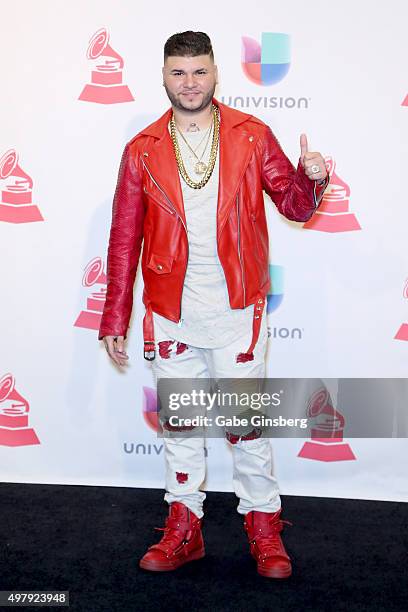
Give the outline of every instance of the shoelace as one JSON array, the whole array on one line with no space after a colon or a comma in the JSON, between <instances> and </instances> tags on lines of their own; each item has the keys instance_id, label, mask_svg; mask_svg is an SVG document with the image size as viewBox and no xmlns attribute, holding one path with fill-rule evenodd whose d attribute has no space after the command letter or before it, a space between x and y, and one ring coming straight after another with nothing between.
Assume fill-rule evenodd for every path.
<instances>
[{"instance_id":1,"label":"shoelace","mask_svg":"<svg viewBox=\"0 0 408 612\"><path fill-rule=\"evenodd\" d=\"M155 527L156 530L164 532L163 538L159 543L172 546L173 545L177 546L183 541L184 537L184 532L168 527Z\"/></svg>"},{"instance_id":2,"label":"shoelace","mask_svg":"<svg viewBox=\"0 0 408 612\"><path fill-rule=\"evenodd\" d=\"M255 542L258 547L259 548L263 558L266 558L280 552L281 546L279 540L271 541L270 538L271 535L279 535L283 527L283 523L293 526L293 524L289 521L281 519L279 524L271 525L271 532L267 535L263 535L255 537Z\"/></svg>"}]
</instances>

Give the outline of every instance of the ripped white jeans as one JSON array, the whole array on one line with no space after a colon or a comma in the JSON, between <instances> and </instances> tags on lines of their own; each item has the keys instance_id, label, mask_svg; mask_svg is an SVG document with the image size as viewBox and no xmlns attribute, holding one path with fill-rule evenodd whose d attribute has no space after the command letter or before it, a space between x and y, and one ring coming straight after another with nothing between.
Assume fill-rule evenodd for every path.
<instances>
[{"instance_id":1,"label":"ripped white jeans","mask_svg":"<svg viewBox=\"0 0 408 612\"><path fill-rule=\"evenodd\" d=\"M254 349L254 360L245 362L237 362L236 357L243 347L250 344L252 329L248 329L248 334L221 348L209 349L186 345L166 336L160 325L155 324L156 356L151 365L156 384L160 378L265 378L265 357L268 339L266 313L265 308L258 341ZM253 510L265 512L275 512L281 507L281 503L277 481L272 472L272 452L270 439L261 437L253 439L240 439L235 443L228 442L232 452L233 466L233 488L239 500L237 508L238 513L245 514ZM164 498L168 503L179 501L191 509L200 519L203 515L203 505L206 495L200 488L205 478L206 468L203 437L175 436L173 430L169 436L164 429L165 486L166 492Z\"/></svg>"}]
</instances>

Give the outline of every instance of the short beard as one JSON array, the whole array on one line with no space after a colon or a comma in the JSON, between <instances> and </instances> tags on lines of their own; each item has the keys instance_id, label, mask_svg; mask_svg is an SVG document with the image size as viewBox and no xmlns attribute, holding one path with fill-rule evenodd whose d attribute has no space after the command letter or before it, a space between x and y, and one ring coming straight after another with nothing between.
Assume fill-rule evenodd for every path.
<instances>
[{"instance_id":1,"label":"short beard","mask_svg":"<svg viewBox=\"0 0 408 612\"><path fill-rule=\"evenodd\" d=\"M200 112L209 106L211 103L215 92L216 84L215 84L210 92L205 95L202 102L200 106L194 109L187 108L181 104L177 98L169 91L165 83L164 82L164 87L172 106L181 111L187 113L195 114Z\"/></svg>"}]
</instances>

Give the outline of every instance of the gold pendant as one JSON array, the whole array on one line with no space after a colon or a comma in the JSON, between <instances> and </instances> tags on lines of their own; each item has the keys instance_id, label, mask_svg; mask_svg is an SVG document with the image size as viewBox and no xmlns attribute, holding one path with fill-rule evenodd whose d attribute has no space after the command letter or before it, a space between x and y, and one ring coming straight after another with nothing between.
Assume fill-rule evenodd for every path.
<instances>
[{"instance_id":1,"label":"gold pendant","mask_svg":"<svg viewBox=\"0 0 408 612\"><path fill-rule=\"evenodd\" d=\"M204 174L207 170L207 164L201 161L198 161L195 165L195 173L198 174Z\"/></svg>"}]
</instances>

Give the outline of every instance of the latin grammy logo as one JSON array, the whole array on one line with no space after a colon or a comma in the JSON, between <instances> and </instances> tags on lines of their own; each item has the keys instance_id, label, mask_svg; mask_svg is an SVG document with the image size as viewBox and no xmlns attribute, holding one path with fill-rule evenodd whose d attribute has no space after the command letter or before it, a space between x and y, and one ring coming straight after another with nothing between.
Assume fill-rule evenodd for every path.
<instances>
[{"instance_id":1,"label":"latin grammy logo","mask_svg":"<svg viewBox=\"0 0 408 612\"><path fill-rule=\"evenodd\" d=\"M32 194L33 182L31 178L21 167L18 162L18 154L13 148L4 153L0 160L0 180L7 182L1 191L0 210L0 221L15 223L24 223L44 220L37 206L32 203Z\"/></svg>"},{"instance_id":2,"label":"latin grammy logo","mask_svg":"<svg viewBox=\"0 0 408 612\"><path fill-rule=\"evenodd\" d=\"M330 395L326 388L322 387L313 394L310 399L306 411L307 417L315 419L314 426L311 431L311 441L306 442L298 454L298 457L328 462L333 461L337 461L352 460L356 459L349 445L343 442L343 435L345 420L343 416L333 407Z\"/></svg>"},{"instance_id":3,"label":"latin grammy logo","mask_svg":"<svg viewBox=\"0 0 408 612\"><path fill-rule=\"evenodd\" d=\"M349 211L350 188L335 172L335 161L331 156L325 158L326 167L330 177L330 181L324 193L323 198L317 210L308 222L303 225L304 229L312 229L318 231L333 233L357 230L362 230L354 214Z\"/></svg>"},{"instance_id":4,"label":"latin grammy logo","mask_svg":"<svg viewBox=\"0 0 408 612\"><path fill-rule=\"evenodd\" d=\"M15 388L15 380L13 374L7 373L0 380L0 445L14 447L41 444L33 428L28 427L28 419L29 405L27 401Z\"/></svg>"},{"instance_id":5,"label":"latin grammy logo","mask_svg":"<svg viewBox=\"0 0 408 612\"><path fill-rule=\"evenodd\" d=\"M91 74L91 83L86 84L78 100L103 104L111 104L127 102L132 102L134 99L127 85L122 83L124 62L122 57L109 45L109 31L105 28L101 28L94 34L90 40L87 52L87 58L93 62L93 68Z\"/></svg>"},{"instance_id":6,"label":"latin grammy logo","mask_svg":"<svg viewBox=\"0 0 408 612\"><path fill-rule=\"evenodd\" d=\"M87 264L83 274L82 283L83 287L91 287L95 285L100 285L99 290L92 292L89 297L88 295L86 309L81 311L73 326L95 330L99 330L103 310L106 297L106 286L107 282L106 275L103 270L104 266L102 259L100 257L96 257Z\"/></svg>"},{"instance_id":7,"label":"latin grammy logo","mask_svg":"<svg viewBox=\"0 0 408 612\"><path fill-rule=\"evenodd\" d=\"M394 339L406 341L408 341L408 323L402 323L395 336ZM408 280L407 278L403 291L403 297L407 299L408 299Z\"/></svg>"}]
</instances>

